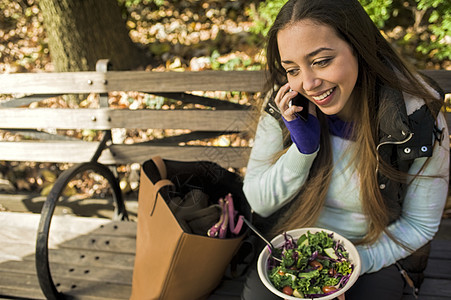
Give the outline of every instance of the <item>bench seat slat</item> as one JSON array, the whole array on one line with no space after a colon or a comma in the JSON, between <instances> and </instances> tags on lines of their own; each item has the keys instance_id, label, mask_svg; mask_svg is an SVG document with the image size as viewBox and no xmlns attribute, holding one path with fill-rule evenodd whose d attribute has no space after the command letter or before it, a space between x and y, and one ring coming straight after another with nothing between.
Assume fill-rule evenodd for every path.
<instances>
[{"instance_id":1,"label":"bench seat slat","mask_svg":"<svg viewBox=\"0 0 451 300\"><path fill-rule=\"evenodd\" d=\"M84 280L111 283L124 284L124 278L132 278L133 264L131 268L115 268L105 266L107 262L102 266L84 265L79 265L70 263L72 258L70 257L66 257L66 261L62 263L51 262L50 265L52 276L55 280L60 280L63 278L69 278L73 280ZM36 275L35 265L27 261L9 261L0 264L1 271L6 271L11 270L17 273L23 274ZM121 259L121 255L117 255L114 259ZM127 285L131 284L127 280Z\"/></svg>"},{"instance_id":2,"label":"bench seat slat","mask_svg":"<svg viewBox=\"0 0 451 300\"><path fill-rule=\"evenodd\" d=\"M423 296L431 296L448 297L447 300L451 294L451 285L449 284L449 280L445 279L441 279L427 278L423 283L420 289L419 298L419 299L423 299Z\"/></svg>"},{"instance_id":3,"label":"bench seat slat","mask_svg":"<svg viewBox=\"0 0 451 300\"><path fill-rule=\"evenodd\" d=\"M73 265L85 266L88 265L94 267L104 267L106 263L109 267L119 269L133 270L135 255L136 254L122 253L100 252L95 250L78 249L74 249L62 247L58 249L49 249L49 256L51 263L59 263L63 264L68 262L68 257L72 258L70 260ZM123 282L125 277L122 278Z\"/></svg>"},{"instance_id":4,"label":"bench seat slat","mask_svg":"<svg viewBox=\"0 0 451 300\"><path fill-rule=\"evenodd\" d=\"M438 259L429 257L428 263L427 267L425 271L425 276L431 278L436 278L447 279L451 280L451 258L447 260L443 259ZM448 252L448 257L451 252L449 250Z\"/></svg>"},{"instance_id":5,"label":"bench seat slat","mask_svg":"<svg viewBox=\"0 0 451 300\"><path fill-rule=\"evenodd\" d=\"M430 256L431 258L442 259L451 259L451 244L449 240L433 240L431 244L431 252Z\"/></svg>"},{"instance_id":6,"label":"bench seat slat","mask_svg":"<svg viewBox=\"0 0 451 300\"><path fill-rule=\"evenodd\" d=\"M20 298L27 299L45 300L46 299L43 294L37 281L36 274L23 274L10 271L0 271L0 297L3 296L14 299Z\"/></svg>"},{"instance_id":7,"label":"bench seat slat","mask_svg":"<svg viewBox=\"0 0 451 300\"><path fill-rule=\"evenodd\" d=\"M128 299L131 293L131 285L128 281L126 284L86 280L70 278L64 277L66 278L55 278L55 284L58 284L58 290L63 292L66 296L79 298L88 300L121 299ZM36 274L25 274L21 273L0 271L0 295L14 295L14 297L22 297L30 299L46 299L40 289Z\"/></svg>"},{"instance_id":8,"label":"bench seat slat","mask_svg":"<svg viewBox=\"0 0 451 300\"><path fill-rule=\"evenodd\" d=\"M67 264L68 260L75 266L82 266L103 267L106 265L109 267L119 269L133 269L134 261L134 254L124 253L101 252L97 250L74 249L62 247L55 249L49 249L49 260L53 263ZM32 262L34 267L35 255L30 255L23 258L24 261ZM2 265L0 263L0 269L2 269Z\"/></svg>"},{"instance_id":9,"label":"bench seat slat","mask_svg":"<svg viewBox=\"0 0 451 300\"><path fill-rule=\"evenodd\" d=\"M107 236L113 236L111 237L120 236L125 237L136 238L136 232L137 226L136 222L113 221L104 225L100 225L100 227L89 233L94 236L98 235Z\"/></svg>"},{"instance_id":10,"label":"bench seat slat","mask_svg":"<svg viewBox=\"0 0 451 300\"><path fill-rule=\"evenodd\" d=\"M135 238L129 237L122 237L102 236L98 235L94 236L88 235L90 236L84 235L65 242L58 246L61 248L80 249L95 250L105 252L121 253L130 254L134 254L136 245Z\"/></svg>"}]
</instances>

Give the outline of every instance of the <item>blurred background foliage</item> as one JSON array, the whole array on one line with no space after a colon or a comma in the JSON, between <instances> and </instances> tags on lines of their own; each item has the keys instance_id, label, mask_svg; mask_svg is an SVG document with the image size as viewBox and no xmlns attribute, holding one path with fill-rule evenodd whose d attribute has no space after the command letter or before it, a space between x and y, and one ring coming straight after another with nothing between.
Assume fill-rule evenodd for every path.
<instances>
[{"instance_id":1,"label":"blurred background foliage","mask_svg":"<svg viewBox=\"0 0 451 300\"><path fill-rule=\"evenodd\" d=\"M450 68L451 50L451 1L435 0L359 0L373 21L378 27L392 43L395 48L400 52L418 68L430 68L436 66L440 66L443 68ZM259 3L257 9L251 9L250 13L255 22L254 26L251 29L253 33L265 35L276 16L278 11L287 0L268 0Z\"/></svg>"}]
</instances>

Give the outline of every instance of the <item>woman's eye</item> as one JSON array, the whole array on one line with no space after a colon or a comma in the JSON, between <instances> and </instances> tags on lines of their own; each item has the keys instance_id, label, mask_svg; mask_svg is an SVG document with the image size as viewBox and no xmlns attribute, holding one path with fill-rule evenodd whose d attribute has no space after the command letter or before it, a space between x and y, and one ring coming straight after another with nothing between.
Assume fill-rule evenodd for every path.
<instances>
[{"instance_id":1,"label":"woman's eye","mask_svg":"<svg viewBox=\"0 0 451 300\"><path fill-rule=\"evenodd\" d=\"M296 75L298 72L298 70L296 69L288 69L290 70L286 70L286 73L292 76Z\"/></svg>"},{"instance_id":2,"label":"woman's eye","mask_svg":"<svg viewBox=\"0 0 451 300\"><path fill-rule=\"evenodd\" d=\"M317 61L316 60L313 64L320 67L324 67L328 65L332 59L333 58L326 58L328 59L324 59Z\"/></svg>"}]
</instances>

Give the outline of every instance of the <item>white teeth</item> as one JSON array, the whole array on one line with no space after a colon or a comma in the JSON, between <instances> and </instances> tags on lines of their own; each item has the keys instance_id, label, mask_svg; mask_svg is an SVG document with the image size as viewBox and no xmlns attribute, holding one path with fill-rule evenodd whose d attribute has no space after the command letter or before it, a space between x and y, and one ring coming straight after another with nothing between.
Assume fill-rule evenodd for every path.
<instances>
[{"instance_id":1,"label":"white teeth","mask_svg":"<svg viewBox=\"0 0 451 300\"><path fill-rule=\"evenodd\" d=\"M317 101L321 101L322 100L328 96L333 92L334 88L333 88L329 90L319 96L313 97L312 98Z\"/></svg>"}]
</instances>

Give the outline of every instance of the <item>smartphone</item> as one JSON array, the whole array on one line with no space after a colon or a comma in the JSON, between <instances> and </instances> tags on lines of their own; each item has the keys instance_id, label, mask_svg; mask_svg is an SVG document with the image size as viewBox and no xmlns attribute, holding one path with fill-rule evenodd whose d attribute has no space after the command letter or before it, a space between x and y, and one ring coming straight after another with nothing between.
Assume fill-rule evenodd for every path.
<instances>
[{"instance_id":1,"label":"smartphone","mask_svg":"<svg viewBox=\"0 0 451 300\"><path fill-rule=\"evenodd\" d=\"M302 119L302 120L307 121L308 117L309 104L309 100L304 96L299 93L293 98L292 97L291 104L294 105L303 107L303 110L299 112L298 112L294 114Z\"/></svg>"}]
</instances>

